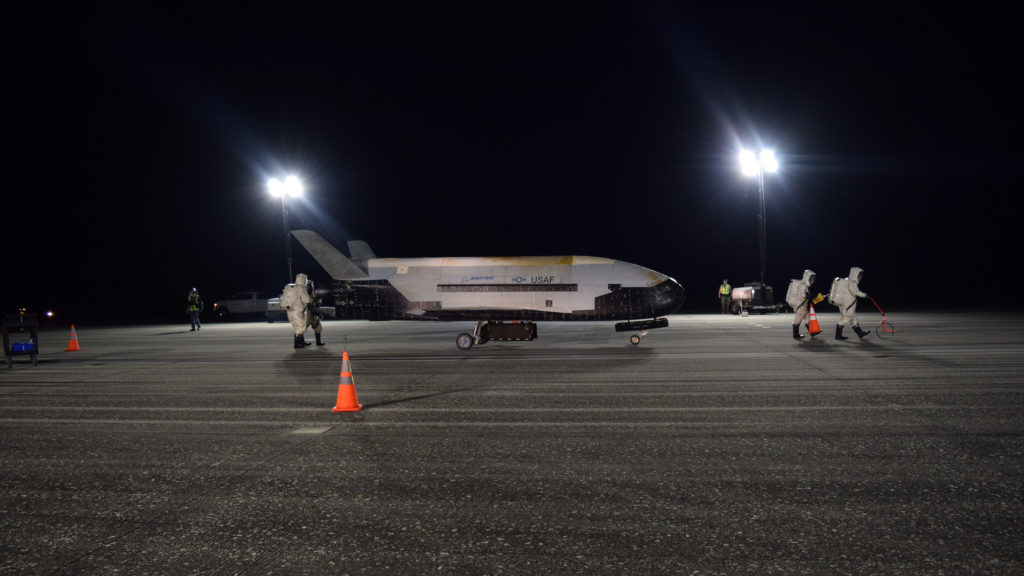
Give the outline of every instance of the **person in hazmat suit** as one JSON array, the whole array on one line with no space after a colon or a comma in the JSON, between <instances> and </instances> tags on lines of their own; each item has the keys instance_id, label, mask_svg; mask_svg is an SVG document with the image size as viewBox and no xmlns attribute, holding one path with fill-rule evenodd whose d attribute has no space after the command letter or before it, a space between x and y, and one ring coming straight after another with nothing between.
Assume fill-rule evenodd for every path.
<instances>
[{"instance_id":1,"label":"person in hazmat suit","mask_svg":"<svg viewBox=\"0 0 1024 576\"><path fill-rule=\"evenodd\" d=\"M306 321L306 327L312 327L314 331L316 343L319 347L325 345L322 335L323 326L322 325L322 314L320 310L321 302L321 298L317 295L314 283L311 279L307 285L310 302L307 306Z\"/></svg>"},{"instance_id":2,"label":"person in hazmat suit","mask_svg":"<svg viewBox=\"0 0 1024 576\"><path fill-rule=\"evenodd\" d=\"M295 282L287 285L283 288L280 304L287 313L288 318L293 328L294 338L294 349L303 348L311 344L305 341L303 335L307 327L307 308L311 300L306 288L307 282L307 276L300 272L296 277Z\"/></svg>"},{"instance_id":3,"label":"person in hazmat suit","mask_svg":"<svg viewBox=\"0 0 1024 576\"><path fill-rule=\"evenodd\" d=\"M849 323L861 340L868 332L861 329L855 313L858 298L865 298L869 296L860 290L859 284L863 276L863 270L855 266L850 269L849 278L835 278L829 297L829 302L838 307L841 316L836 328L836 340L848 340L843 334L843 329Z\"/></svg>"},{"instance_id":4,"label":"person in hazmat suit","mask_svg":"<svg viewBox=\"0 0 1024 576\"><path fill-rule=\"evenodd\" d=\"M800 339L804 337L800 334L800 325L808 320L809 314L809 308L811 300L810 289L816 278L816 273L808 269L804 270L802 278L798 280L795 279L791 281L787 294L786 301L795 311L795 315L793 323L792 332L794 339Z\"/></svg>"}]
</instances>

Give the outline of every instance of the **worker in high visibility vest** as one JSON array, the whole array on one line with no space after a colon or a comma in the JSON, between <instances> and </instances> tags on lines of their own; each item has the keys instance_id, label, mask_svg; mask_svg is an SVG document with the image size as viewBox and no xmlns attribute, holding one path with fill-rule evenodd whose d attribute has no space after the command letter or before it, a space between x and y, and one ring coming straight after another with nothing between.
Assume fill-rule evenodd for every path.
<instances>
[{"instance_id":1,"label":"worker in high visibility vest","mask_svg":"<svg viewBox=\"0 0 1024 576\"><path fill-rule=\"evenodd\" d=\"M201 329L201 324L198 316L204 307L203 302L195 287L191 291L187 297L186 310L190 318L191 324L191 331L197 331Z\"/></svg>"},{"instance_id":2,"label":"worker in high visibility vest","mask_svg":"<svg viewBox=\"0 0 1024 576\"><path fill-rule=\"evenodd\" d=\"M723 314L729 313L729 309L731 302L731 295L732 289L727 279L723 279L720 287L718 293L721 303L721 310Z\"/></svg>"}]
</instances>

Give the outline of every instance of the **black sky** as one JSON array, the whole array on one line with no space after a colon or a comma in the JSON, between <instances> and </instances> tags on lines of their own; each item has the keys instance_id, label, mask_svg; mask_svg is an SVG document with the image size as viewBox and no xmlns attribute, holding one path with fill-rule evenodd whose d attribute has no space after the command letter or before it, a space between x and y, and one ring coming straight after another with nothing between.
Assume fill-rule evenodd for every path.
<instances>
[{"instance_id":1,"label":"black sky","mask_svg":"<svg viewBox=\"0 0 1024 576\"><path fill-rule=\"evenodd\" d=\"M818 290L856 264L866 270L862 287L892 308L992 305L984 287L1016 279L1018 167L1022 155L1019 60L1009 13L958 8L899 9L813 5L795 9L624 2L562 4L324 3L94 7L76 4L12 15L4 45L8 63L8 168L16 184L5 192L6 252L2 309L55 307L65 321L183 320L184 293L195 285L209 302L246 288L277 291L286 281L281 208L264 190L267 177L293 172L303 177L308 195L290 208L290 227L314 229L341 247L347 239L366 239L380 256L594 255L626 260L675 276L690 292L683 312L708 310L723 275L738 284L758 277L757 188L736 167L738 146L774 146L782 172L767 178L768 278L778 291L807 267L818 271ZM297 267L328 280L296 243Z\"/></svg>"}]
</instances>

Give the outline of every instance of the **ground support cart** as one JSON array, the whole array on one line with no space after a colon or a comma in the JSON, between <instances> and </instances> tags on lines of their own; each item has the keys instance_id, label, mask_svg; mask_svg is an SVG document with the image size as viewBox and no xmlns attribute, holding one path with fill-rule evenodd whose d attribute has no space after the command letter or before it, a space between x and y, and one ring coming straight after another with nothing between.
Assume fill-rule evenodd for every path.
<instances>
[{"instance_id":1,"label":"ground support cart","mask_svg":"<svg viewBox=\"0 0 1024 576\"><path fill-rule=\"evenodd\" d=\"M35 314L9 314L4 316L2 328L3 346L8 368L13 368L13 356L29 355L33 366L38 363L38 321Z\"/></svg>"}]
</instances>

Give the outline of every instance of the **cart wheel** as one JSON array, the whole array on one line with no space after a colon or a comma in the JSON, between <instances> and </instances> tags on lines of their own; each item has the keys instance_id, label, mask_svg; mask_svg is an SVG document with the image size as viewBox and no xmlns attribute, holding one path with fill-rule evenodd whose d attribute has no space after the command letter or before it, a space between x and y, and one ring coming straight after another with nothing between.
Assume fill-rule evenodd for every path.
<instances>
[{"instance_id":1,"label":"cart wheel","mask_svg":"<svg viewBox=\"0 0 1024 576\"><path fill-rule=\"evenodd\" d=\"M456 342L457 346L460 350L468 350L472 348L474 341L473 336L467 333L460 333L457 338Z\"/></svg>"},{"instance_id":2,"label":"cart wheel","mask_svg":"<svg viewBox=\"0 0 1024 576\"><path fill-rule=\"evenodd\" d=\"M34 367L35 365L36 367L38 360L37 355L31 355L31 361Z\"/></svg>"},{"instance_id":3,"label":"cart wheel","mask_svg":"<svg viewBox=\"0 0 1024 576\"><path fill-rule=\"evenodd\" d=\"M635 346L639 344L641 340L640 336L638 335L632 335L630 338L630 342Z\"/></svg>"},{"instance_id":4,"label":"cart wheel","mask_svg":"<svg viewBox=\"0 0 1024 576\"><path fill-rule=\"evenodd\" d=\"M895 332L895 328L892 322L887 320L883 320L875 329L876 335L881 339L888 339L894 336Z\"/></svg>"}]
</instances>

